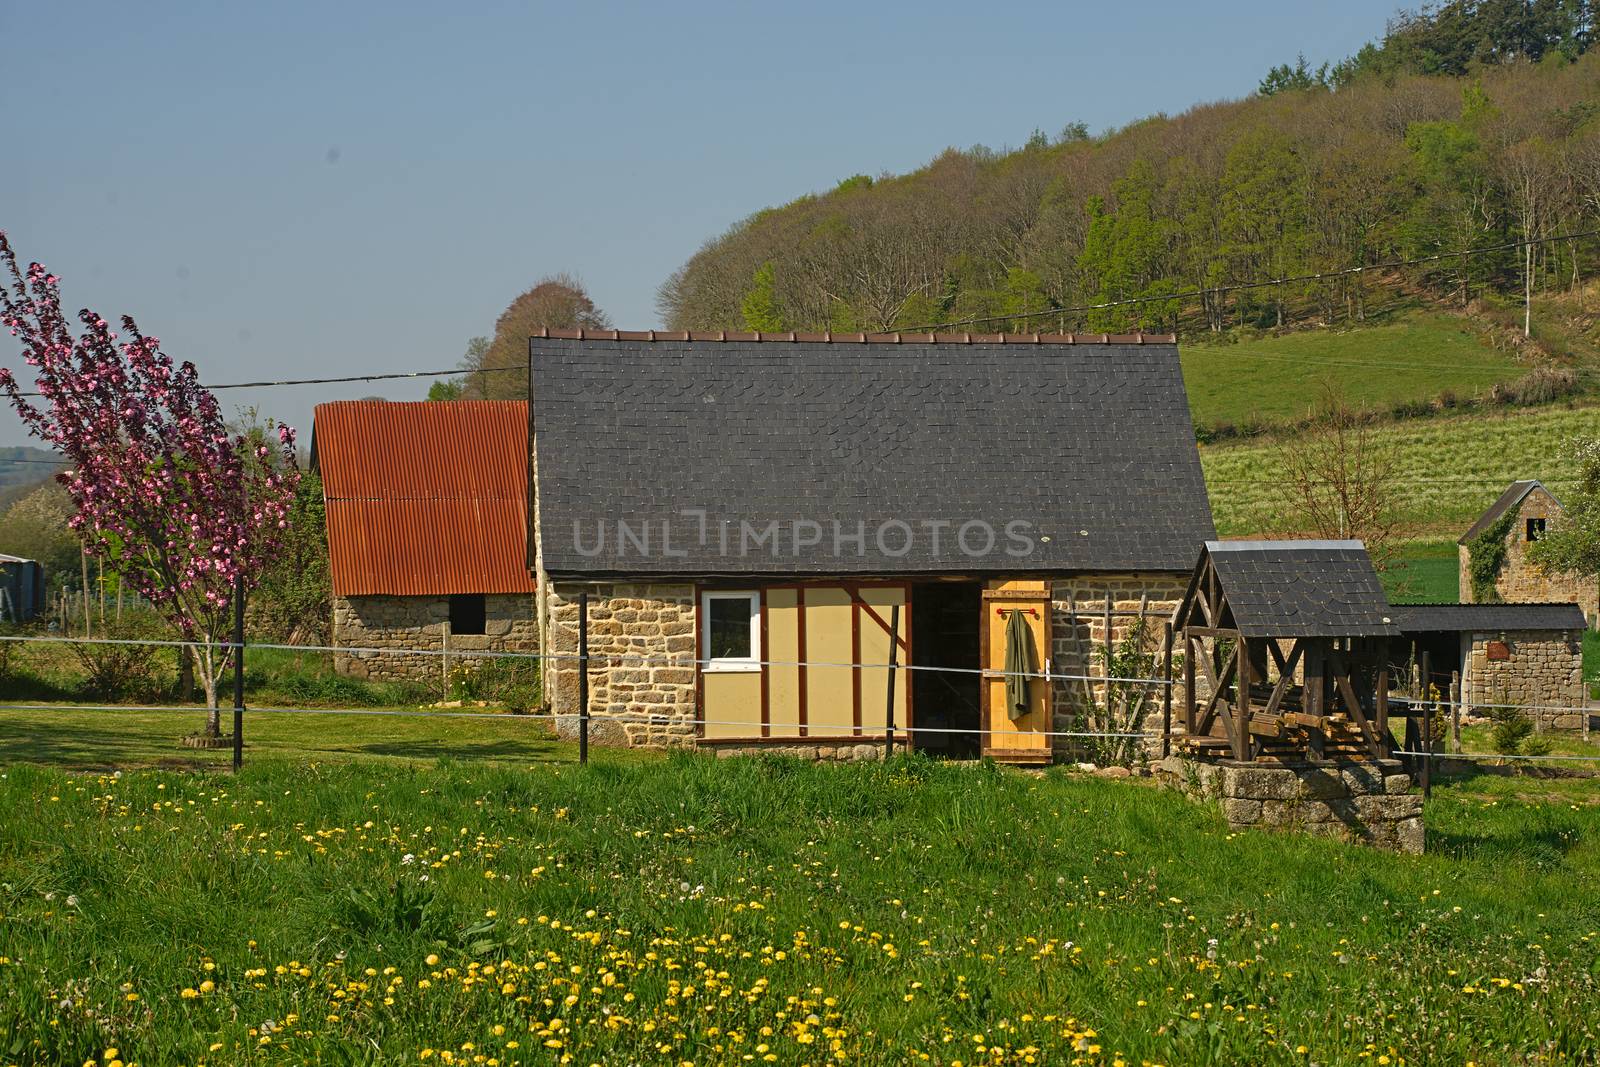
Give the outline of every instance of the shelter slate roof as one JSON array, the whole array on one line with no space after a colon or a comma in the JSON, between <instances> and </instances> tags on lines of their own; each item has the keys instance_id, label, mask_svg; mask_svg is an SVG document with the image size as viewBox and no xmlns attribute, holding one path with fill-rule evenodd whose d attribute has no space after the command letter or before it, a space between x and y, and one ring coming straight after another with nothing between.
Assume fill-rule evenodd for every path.
<instances>
[{"instance_id":1,"label":"shelter slate roof","mask_svg":"<svg viewBox=\"0 0 1600 1067\"><path fill-rule=\"evenodd\" d=\"M1205 556L1209 556L1238 629L1247 637L1321 637L1398 635L1384 591L1362 541L1352 540L1210 541L1205 543Z\"/></svg>"},{"instance_id":2,"label":"shelter slate roof","mask_svg":"<svg viewBox=\"0 0 1600 1067\"><path fill-rule=\"evenodd\" d=\"M1176 350L1171 338L1040 335L687 334L550 331L531 340L531 385L542 545L546 569L553 574L859 574L1041 572L1099 569L1185 571L1202 541L1215 535ZM619 519L636 535L632 541L618 533Z\"/></svg>"},{"instance_id":3,"label":"shelter slate roof","mask_svg":"<svg viewBox=\"0 0 1600 1067\"><path fill-rule=\"evenodd\" d=\"M1390 611L1396 625L1404 632L1490 631L1533 630L1584 630L1588 624L1577 603L1525 603L1448 603L1392 605Z\"/></svg>"},{"instance_id":4,"label":"shelter slate roof","mask_svg":"<svg viewBox=\"0 0 1600 1067\"><path fill-rule=\"evenodd\" d=\"M311 462L323 479L333 590L336 595L430 595L531 592L534 586L526 562L527 466L527 403L518 401L389 402L359 401L321 404L315 408Z\"/></svg>"},{"instance_id":5,"label":"shelter slate roof","mask_svg":"<svg viewBox=\"0 0 1600 1067\"><path fill-rule=\"evenodd\" d=\"M1502 494L1476 521L1469 530L1458 539L1458 544L1466 544L1491 527L1509 510L1520 506L1527 495L1535 489L1543 489L1560 507L1560 501L1536 479L1514 481Z\"/></svg>"}]
</instances>

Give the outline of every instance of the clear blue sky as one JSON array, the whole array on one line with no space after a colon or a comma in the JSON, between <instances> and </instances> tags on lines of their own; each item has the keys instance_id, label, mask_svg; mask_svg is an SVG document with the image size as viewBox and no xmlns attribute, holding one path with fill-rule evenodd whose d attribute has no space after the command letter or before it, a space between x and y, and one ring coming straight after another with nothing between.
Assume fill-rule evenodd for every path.
<instances>
[{"instance_id":1,"label":"clear blue sky","mask_svg":"<svg viewBox=\"0 0 1600 1067\"><path fill-rule=\"evenodd\" d=\"M1396 0L1095 3L471 4L463 15L442 4L32 4L1 0L0 221L24 259L41 259L63 277L66 302L116 316L128 311L176 357L194 360L208 382L454 366L470 336L487 333L508 301L546 272L572 271L621 328L657 326L653 292L704 241L753 211L828 187L852 173L906 172L951 145L1005 147L1079 119L1096 131L1152 113L1249 93L1267 68L1303 51L1312 63L1341 58L1381 32ZM224 393L225 404L251 403L308 431L315 402L366 395L420 398L426 384L383 384ZM28 441L9 408L0 417L0 445ZM0 334L0 366L18 364L15 342Z\"/></svg>"}]
</instances>

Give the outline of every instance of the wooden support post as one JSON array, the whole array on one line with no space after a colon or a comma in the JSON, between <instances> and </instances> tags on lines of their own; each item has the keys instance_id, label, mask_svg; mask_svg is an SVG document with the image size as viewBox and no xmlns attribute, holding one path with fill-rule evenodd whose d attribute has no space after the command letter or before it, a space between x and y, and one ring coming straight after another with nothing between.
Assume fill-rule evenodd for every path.
<instances>
[{"instance_id":1,"label":"wooden support post","mask_svg":"<svg viewBox=\"0 0 1600 1067\"><path fill-rule=\"evenodd\" d=\"M579 665L580 669L579 684L579 764L586 764L588 760L589 720L589 653L588 630L588 592L581 592L579 598Z\"/></svg>"},{"instance_id":2,"label":"wooden support post","mask_svg":"<svg viewBox=\"0 0 1600 1067\"><path fill-rule=\"evenodd\" d=\"M1247 761L1252 760L1252 740L1249 728L1251 712L1251 688L1252 670L1250 640L1240 635L1236 652L1238 697L1235 703L1232 717L1234 754L1236 759Z\"/></svg>"},{"instance_id":3,"label":"wooden support post","mask_svg":"<svg viewBox=\"0 0 1600 1067\"><path fill-rule=\"evenodd\" d=\"M1386 655L1380 662L1377 678L1375 697L1375 710L1377 722L1377 730L1384 758L1392 757L1393 747L1389 723L1389 667Z\"/></svg>"},{"instance_id":4,"label":"wooden support post","mask_svg":"<svg viewBox=\"0 0 1600 1067\"><path fill-rule=\"evenodd\" d=\"M892 756L895 742L895 692L900 604L896 603L891 605L889 635L888 685L886 707L885 758Z\"/></svg>"},{"instance_id":5,"label":"wooden support post","mask_svg":"<svg viewBox=\"0 0 1600 1067\"><path fill-rule=\"evenodd\" d=\"M1457 754L1462 753L1461 726L1461 699L1462 691L1460 675L1460 671L1453 671L1452 676L1450 690L1451 723L1452 739L1452 751ZM1585 716L1585 738L1587 741L1587 716Z\"/></svg>"},{"instance_id":6,"label":"wooden support post","mask_svg":"<svg viewBox=\"0 0 1600 1067\"><path fill-rule=\"evenodd\" d=\"M1195 691L1195 641L1185 633L1185 651L1183 668L1185 692L1184 699L1184 715L1186 734L1192 737L1195 729L1196 700Z\"/></svg>"},{"instance_id":7,"label":"wooden support post","mask_svg":"<svg viewBox=\"0 0 1600 1067\"><path fill-rule=\"evenodd\" d=\"M1431 797L1431 770L1433 742L1433 734L1432 723L1435 706L1432 696L1431 656L1425 649L1422 654L1424 689L1424 697L1422 707L1423 714L1421 728L1424 756L1422 757L1421 780L1424 798Z\"/></svg>"},{"instance_id":8,"label":"wooden support post","mask_svg":"<svg viewBox=\"0 0 1600 1067\"><path fill-rule=\"evenodd\" d=\"M448 619L442 623L441 636L441 702L450 701L449 660L451 627Z\"/></svg>"},{"instance_id":9,"label":"wooden support post","mask_svg":"<svg viewBox=\"0 0 1600 1067\"><path fill-rule=\"evenodd\" d=\"M1169 619L1163 626L1163 696L1162 757L1167 758L1171 753L1172 709L1172 670L1173 628Z\"/></svg>"}]
</instances>

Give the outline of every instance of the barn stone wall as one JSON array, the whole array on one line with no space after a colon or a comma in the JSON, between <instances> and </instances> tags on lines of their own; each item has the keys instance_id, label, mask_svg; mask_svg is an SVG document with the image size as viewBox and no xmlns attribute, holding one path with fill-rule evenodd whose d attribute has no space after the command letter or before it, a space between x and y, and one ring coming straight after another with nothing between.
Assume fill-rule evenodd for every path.
<instances>
[{"instance_id":1,"label":"barn stone wall","mask_svg":"<svg viewBox=\"0 0 1600 1067\"><path fill-rule=\"evenodd\" d=\"M1537 631L1473 632L1469 657L1466 702L1476 714L1490 714L1492 704L1514 704L1527 708L1525 714L1541 728L1579 730L1583 725L1584 712L1557 710L1584 706L1585 696L1582 674L1582 648L1580 636L1576 631ZM1489 644L1503 640L1509 653L1508 659L1490 659Z\"/></svg>"},{"instance_id":2,"label":"barn stone wall","mask_svg":"<svg viewBox=\"0 0 1600 1067\"><path fill-rule=\"evenodd\" d=\"M693 744L695 736L696 704L695 590L690 583L551 583L549 605L550 660L546 670L546 689L561 737L574 738L577 732L579 665L570 658L578 653L579 594L589 592L590 710L590 740L599 744L634 746L668 746Z\"/></svg>"},{"instance_id":3,"label":"barn stone wall","mask_svg":"<svg viewBox=\"0 0 1600 1067\"><path fill-rule=\"evenodd\" d=\"M1052 673L1096 677L1106 676L1107 624L1106 609L1110 604L1110 646L1113 656L1143 620L1142 647L1153 655L1151 677L1160 674L1164 625L1176 609L1187 587L1188 575L1125 573L1100 573L1055 580L1052 584ZM1105 729L1106 683L1076 680L1055 681L1053 691L1054 730L1064 732L1089 732ZM1119 730L1161 729L1162 686L1141 687L1119 684L1112 695L1122 700L1145 696L1142 710L1131 711L1126 722L1115 723ZM1080 739L1053 738L1054 755L1058 761L1083 756L1088 746ZM1181 706L1181 687L1174 689L1173 708ZM1159 740L1145 746L1146 750L1159 749ZM1174 674L1181 679L1181 671L1175 665Z\"/></svg>"},{"instance_id":4,"label":"barn stone wall","mask_svg":"<svg viewBox=\"0 0 1600 1067\"><path fill-rule=\"evenodd\" d=\"M1527 523L1529 519L1545 519L1550 528L1557 526L1565 517L1564 508L1543 488L1534 488L1523 500L1507 536L1507 553L1496 581L1496 589L1501 600L1510 603L1545 602L1576 602L1592 628L1600 623L1600 580L1561 573L1544 573L1528 558ZM1473 596L1469 568L1470 550L1468 544L1459 545L1458 557L1460 598L1465 602L1472 602Z\"/></svg>"},{"instance_id":5,"label":"barn stone wall","mask_svg":"<svg viewBox=\"0 0 1600 1067\"><path fill-rule=\"evenodd\" d=\"M436 686L443 692L444 661L442 656L416 654L417 650L440 653L445 648L444 633L449 617L449 596L373 596L333 597L333 644L340 649L363 649L334 653L334 667L338 673L374 681L413 681ZM536 652L539 647L532 594L489 594L485 596L485 635L449 635L449 666L485 663L485 653L500 651Z\"/></svg>"}]
</instances>

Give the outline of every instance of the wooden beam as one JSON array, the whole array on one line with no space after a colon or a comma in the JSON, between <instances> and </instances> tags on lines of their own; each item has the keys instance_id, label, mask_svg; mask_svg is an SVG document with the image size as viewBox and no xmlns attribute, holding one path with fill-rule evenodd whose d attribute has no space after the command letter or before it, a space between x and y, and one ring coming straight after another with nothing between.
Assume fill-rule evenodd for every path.
<instances>
[{"instance_id":1,"label":"wooden beam","mask_svg":"<svg viewBox=\"0 0 1600 1067\"><path fill-rule=\"evenodd\" d=\"M865 599L860 596L859 591L856 587L846 587L847 592L856 608L866 613L879 627L887 635L891 635L902 652L909 654L909 645L901 634L892 631L889 624ZM1044 597L1048 601L1048 593Z\"/></svg>"},{"instance_id":2,"label":"wooden beam","mask_svg":"<svg viewBox=\"0 0 1600 1067\"><path fill-rule=\"evenodd\" d=\"M1236 758L1248 762L1252 757L1253 745L1249 729L1249 722L1252 716L1251 676L1252 672L1250 641L1242 637L1234 649L1239 694L1232 723Z\"/></svg>"},{"instance_id":3,"label":"wooden beam","mask_svg":"<svg viewBox=\"0 0 1600 1067\"><path fill-rule=\"evenodd\" d=\"M1297 640L1287 661L1282 660L1280 654L1279 659L1280 676L1268 700L1265 711L1268 716L1275 716L1282 702L1293 682L1294 671L1303 651L1303 641ZM1276 642L1268 640L1268 648L1276 648Z\"/></svg>"},{"instance_id":4,"label":"wooden beam","mask_svg":"<svg viewBox=\"0 0 1600 1067\"><path fill-rule=\"evenodd\" d=\"M1224 628L1191 626L1186 628L1186 632L1196 637L1204 637L1228 639L1237 639L1241 637L1240 631L1236 629Z\"/></svg>"},{"instance_id":5,"label":"wooden beam","mask_svg":"<svg viewBox=\"0 0 1600 1067\"><path fill-rule=\"evenodd\" d=\"M1219 710L1225 710L1229 717L1228 722L1231 723L1232 708L1224 698L1224 694L1233 681L1239 660L1239 650L1236 645L1220 671L1214 678L1211 694L1203 711L1196 732L1202 735L1209 734ZM1209 666L1206 673L1210 673Z\"/></svg>"}]
</instances>

